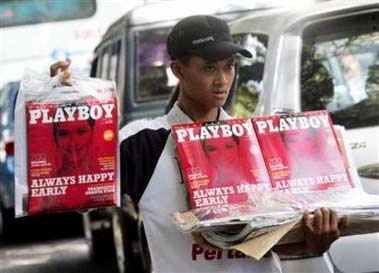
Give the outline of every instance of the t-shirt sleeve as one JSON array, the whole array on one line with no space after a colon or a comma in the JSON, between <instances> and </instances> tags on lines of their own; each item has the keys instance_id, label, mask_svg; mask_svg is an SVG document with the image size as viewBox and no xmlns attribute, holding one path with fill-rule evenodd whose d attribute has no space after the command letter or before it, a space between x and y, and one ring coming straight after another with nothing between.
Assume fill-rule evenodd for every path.
<instances>
[{"instance_id":1,"label":"t-shirt sleeve","mask_svg":"<svg viewBox=\"0 0 379 273\"><path fill-rule=\"evenodd\" d=\"M123 140L120 145L120 167L121 189L121 195L128 194L136 205L142 196L153 174L171 131L164 128L154 130L152 129L145 129Z\"/></svg>"}]
</instances>

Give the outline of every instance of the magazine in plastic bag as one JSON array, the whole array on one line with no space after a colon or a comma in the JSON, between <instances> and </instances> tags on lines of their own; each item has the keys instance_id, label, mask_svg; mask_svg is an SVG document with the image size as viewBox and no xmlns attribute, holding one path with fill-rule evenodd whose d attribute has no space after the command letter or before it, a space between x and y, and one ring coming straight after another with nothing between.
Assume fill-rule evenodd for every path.
<instances>
[{"instance_id":1,"label":"magazine in plastic bag","mask_svg":"<svg viewBox=\"0 0 379 273\"><path fill-rule=\"evenodd\" d=\"M178 148L179 160L191 202L192 208L197 208L218 205L223 205L247 202L248 192L263 192L271 189L271 184L254 130L250 119L234 119L225 121L211 122L201 122L177 125L173 125L173 132Z\"/></svg>"},{"instance_id":2,"label":"magazine in plastic bag","mask_svg":"<svg viewBox=\"0 0 379 273\"><path fill-rule=\"evenodd\" d=\"M378 197L367 194L362 190L346 139L344 128L340 126L333 127L329 115L326 111L313 111L297 115L285 116L272 116L253 119L254 123L261 121L261 124L255 124L255 131L258 136L259 144L258 153L244 153L244 157L239 156L248 162L252 162L249 156L253 157L258 154L260 160L265 159L266 169L271 178L270 183L262 185L269 185L271 189L263 191L246 191L247 198L234 199L234 203L219 203L203 206L196 206L187 211L173 213L172 218L174 223L181 232L200 232L204 239L213 245L222 248L227 248L239 243L272 231L301 218L305 210L312 211L321 207L328 207L337 210L339 215L350 215L357 223L347 234L371 233L379 230L374 224L378 224L379 206ZM215 161L220 158L227 162L220 149L216 149L218 144L223 143L221 127L214 126L204 132L204 124L198 123L175 125L173 131L176 138L181 165L189 191L191 197L193 183L187 176L187 170L193 170L182 162L189 162L196 165L188 165L198 170L207 170L206 164L202 158ZM299 167L290 162L290 146L288 142L307 154L309 164L303 168L300 161ZM196 149L193 143L203 141L213 137L213 157L205 157L201 149ZM214 176L206 176L206 188L197 192L216 195L221 190L212 187ZM290 234L286 242L291 241L301 241L301 232ZM368 228L359 227L361 218L371 222ZM236 188L246 183L242 179L233 181ZM287 131L291 131L286 137L281 136L280 131ZM312 161L315 162L314 169L308 168ZM227 124L233 124L233 120L228 120ZM269 136L262 134L271 131ZM229 134L233 134L233 130L228 130ZM242 147L249 150L249 145ZM239 119L239 123L247 122ZM280 120L285 123L280 126ZM182 147L191 147L186 149Z\"/></svg>"},{"instance_id":3,"label":"magazine in plastic bag","mask_svg":"<svg viewBox=\"0 0 379 273\"><path fill-rule=\"evenodd\" d=\"M118 152L118 113L116 88L113 82L92 78L80 78L74 75L70 79L70 85L63 84L61 80L62 72L53 78L30 70L26 70L22 79L15 109L16 186L16 217L31 214L38 214L119 205Z\"/></svg>"},{"instance_id":4,"label":"magazine in plastic bag","mask_svg":"<svg viewBox=\"0 0 379 273\"><path fill-rule=\"evenodd\" d=\"M290 115L280 115L266 116L253 118L253 122L255 129L266 163L267 168L270 175L273 189L283 191L290 191L294 193L299 193L340 188L351 188L352 186L350 175L345 166L342 153L339 147L329 113L324 111L311 111Z\"/></svg>"}]
</instances>

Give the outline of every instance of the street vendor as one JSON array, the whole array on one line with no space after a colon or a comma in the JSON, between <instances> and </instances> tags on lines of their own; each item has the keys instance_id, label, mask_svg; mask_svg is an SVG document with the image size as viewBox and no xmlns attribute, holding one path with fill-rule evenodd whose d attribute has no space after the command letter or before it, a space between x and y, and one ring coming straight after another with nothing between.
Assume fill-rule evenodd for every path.
<instances>
[{"instance_id":1,"label":"street vendor","mask_svg":"<svg viewBox=\"0 0 379 273\"><path fill-rule=\"evenodd\" d=\"M187 210L186 187L181 178L179 167L176 161L177 153L170 129L173 124L206 121L224 120L231 118L222 108L227 98L236 73L235 68L237 54L249 58L251 53L233 42L228 25L224 21L212 16L200 15L185 18L178 22L172 30L167 39L167 48L171 61L171 70L178 79L179 92L177 100L168 114L151 120L142 120L129 123L120 130L120 159L122 194L128 194L138 206L143 219L148 244L152 260L153 271L157 273L192 272L215 272L220 273L241 272L282 272L280 261L274 251L286 254L309 254L322 255L340 235L342 230L349 224L346 217L339 220L335 211L327 208L321 208L312 213L315 221L311 221L311 213L305 212L303 218L303 226L306 242L275 247L272 254L258 261L238 252L210 250L201 245L189 234L179 233L169 216L174 212ZM55 75L58 70L69 66L68 62L59 62L51 66L51 74Z\"/></svg>"}]
</instances>

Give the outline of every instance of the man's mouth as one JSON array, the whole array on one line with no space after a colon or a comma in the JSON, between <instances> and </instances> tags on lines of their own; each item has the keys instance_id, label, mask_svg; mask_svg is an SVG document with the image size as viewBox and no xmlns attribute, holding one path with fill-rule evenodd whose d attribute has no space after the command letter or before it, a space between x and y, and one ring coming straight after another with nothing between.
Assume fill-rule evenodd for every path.
<instances>
[{"instance_id":1,"label":"man's mouth","mask_svg":"<svg viewBox=\"0 0 379 273\"><path fill-rule=\"evenodd\" d=\"M225 91L213 91L212 94L218 97L225 97L227 94L227 92Z\"/></svg>"}]
</instances>

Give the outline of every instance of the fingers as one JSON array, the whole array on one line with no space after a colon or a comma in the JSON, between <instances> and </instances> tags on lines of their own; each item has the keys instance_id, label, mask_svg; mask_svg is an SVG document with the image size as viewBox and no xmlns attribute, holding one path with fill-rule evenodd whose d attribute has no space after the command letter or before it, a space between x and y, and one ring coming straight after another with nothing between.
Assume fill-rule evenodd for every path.
<instances>
[{"instance_id":1,"label":"fingers","mask_svg":"<svg viewBox=\"0 0 379 273\"><path fill-rule=\"evenodd\" d=\"M322 234L329 237L338 238L340 235L341 228L345 228L348 224L348 218L344 217L339 221L337 213L335 210L327 208L319 208L321 209L317 209L314 213L315 218L314 223L314 229L316 234Z\"/></svg>"},{"instance_id":2,"label":"fingers","mask_svg":"<svg viewBox=\"0 0 379 273\"><path fill-rule=\"evenodd\" d=\"M350 220L349 216L346 215L340 219L338 223L338 226L339 230L341 233L344 232L349 225L350 224Z\"/></svg>"},{"instance_id":3,"label":"fingers","mask_svg":"<svg viewBox=\"0 0 379 273\"><path fill-rule=\"evenodd\" d=\"M339 221L338 216L336 211L332 209L329 210L330 216L330 230L331 236L335 238L336 240L339 236L340 238L340 233L339 224L338 226Z\"/></svg>"},{"instance_id":4,"label":"fingers","mask_svg":"<svg viewBox=\"0 0 379 273\"><path fill-rule=\"evenodd\" d=\"M64 60L66 61L59 61L55 63L50 66L50 76L52 77L56 76L59 70L67 70L71 63L71 60L69 59Z\"/></svg>"},{"instance_id":5,"label":"fingers","mask_svg":"<svg viewBox=\"0 0 379 273\"><path fill-rule=\"evenodd\" d=\"M324 207L320 209L322 216L322 222L321 233L326 234L328 234L329 233L331 229L330 216L330 210Z\"/></svg>"},{"instance_id":6,"label":"fingers","mask_svg":"<svg viewBox=\"0 0 379 273\"><path fill-rule=\"evenodd\" d=\"M323 215L321 209L316 209L314 213L314 230L316 234L321 234L322 229L323 225Z\"/></svg>"},{"instance_id":7,"label":"fingers","mask_svg":"<svg viewBox=\"0 0 379 273\"><path fill-rule=\"evenodd\" d=\"M314 232L314 230L310 215L310 212L306 210L303 215L302 222L303 226L305 226L309 231Z\"/></svg>"}]
</instances>

